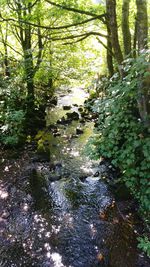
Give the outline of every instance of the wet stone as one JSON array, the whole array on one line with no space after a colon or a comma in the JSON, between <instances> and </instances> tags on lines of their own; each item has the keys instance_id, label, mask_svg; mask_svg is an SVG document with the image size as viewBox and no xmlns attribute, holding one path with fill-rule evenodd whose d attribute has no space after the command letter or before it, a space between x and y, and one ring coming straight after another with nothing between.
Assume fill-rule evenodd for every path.
<instances>
[{"instance_id":1,"label":"wet stone","mask_svg":"<svg viewBox=\"0 0 150 267\"><path fill-rule=\"evenodd\" d=\"M77 135L82 134L84 133L83 129L79 128L78 129L77 127L76 132Z\"/></svg>"},{"instance_id":2,"label":"wet stone","mask_svg":"<svg viewBox=\"0 0 150 267\"><path fill-rule=\"evenodd\" d=\"M1 217L4 219L7 219L10 215L11 214L7 211L5 211L3 212Z\"/></svg>"},{"instance_id":3,"label":"wet stone","mask_svg":"<svg viewBox=\"0 0 150 267\"><path fill-rule=\"evenodd\" d=\"M79 107L78 110L79 112L83 112L83 107Z\"/></svg>"},{"instance_id":4,"label":"wet stone","mask_svg":"<svg viewBox=\"0 0 150 267\"><path fill-rule=\"evenodd\" d=\"M71 139L78 138L78 135L76 134L72 134L71 137Z\"/></svg>"},{"instance_id":5,"label":"wet stone","mask_svg":"<svg viewBox=\"0 0 150 267\"><path fill-rule=\"evenodd\" d=\"M52 130L57 129L57 125L53 124L51 124L48 126L47 127L48 130Z\"/></svg>"},{"instance_id":6,"label":"wet stone","mask_svg":"<svg viewBox=\"0 0 150 267\"><path fill-rule=\"evenodd\" d=\"M57 175L54 173L55 174L50 174L49 177L49 181L53 182L56 181L60 180L62 177L61 175Z\"/></svg>"},{"instance_id":7,"label":"wet stone","mask_svg":"<svg viewBox=\"0 0 150 267\"><path fill-rule=\"evenodd\" d=\"M85 123L86 121L86 120L82 118L83 119L78 120L81 122L79 123Z\"/></svg>"},{"instance_id":8,"label":"wet stone","mask_svg":"<svg viewBox=\"0 0 150 267\"><path fill-rule=\"evenodd\" d=\"M54 137L61 136L61 133L59 132L55 132L57 133L53 133L53 135Z\"/></svg>"},{"instance_id":9,"label":"wet stone","mask_svg":"<svg viewBox=\"0 0 150 267\"><path fill-rule=\"evenodd\" d=\"M70 110L71 108L71 106L65 106L64 104L63 109L64 110Z\"/></svg>"},{"instance_id":10,"label":"wet stone","mask_svg":"<svg viewBox=\"0 0 150 267\"><path fill-rule=\"evenodd\" d=\"M94 177L98 177L100 174L98 170L93 176Z\"/></svg>"},{"instance_id":11,"label":"wet stone","mask_svg":"<svg viewBox=\"0 0 150 267\"><path fill-rule=\"evenodd\" d=\"M79 118L79 114L78 113L74 111L75 112L70 113L66 113L68 119L74 120L78 120Z\"/></svg>"},{"instance_id":12,"label":"wet stone","mask_svg":"<svg viewBox=\"0 0 150 267\"><path fill-rule=\"evenodd\" d=\"M70 119L66 119L65 117L60 118L62 119L57 120L57 124L65 125L70 123L72 121Z\"/></svg>"},{"instance_id":13,"label":"wet stone","mask_svg":"<svg viewBox=\"0 0 150 267\"><path fill-rule=\"evenodd\" d=\"M88 175L82 175L78 178L83 182L86 180L87 176Z\"/></svg>"},{"instance_id":14,"label":"wet stone","mask_svg":"<svg viewBox=\"0 0 150 267\"><path fill-rule=\"evenodd\" d=\"M55 96L51 98L49 102L51 104L55 106L56 105L57 105L58 98L56 97L58 96Z\"/></svg>"}]
</instances>

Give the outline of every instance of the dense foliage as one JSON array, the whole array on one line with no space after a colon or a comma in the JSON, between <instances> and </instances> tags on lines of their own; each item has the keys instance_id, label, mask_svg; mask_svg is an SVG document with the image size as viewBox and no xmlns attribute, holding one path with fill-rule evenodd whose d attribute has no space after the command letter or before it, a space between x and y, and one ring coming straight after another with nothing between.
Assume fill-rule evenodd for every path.
<instances>
[{"instance_id":1,"label":"dense foliage","mask_svg":"<svg viewBox=\"0 0 150 267\"><path fill-rule=\"evenodd\" d=\"M90 140L88 144L88 151L92 158L98 158L103 157L110 160L113 165L121 170L120 180L125 182L130 189L135 198L139 201L141 211L146 221L149 222L150 208L150 182L149 178L150 170L150 132L149 125L142 121L139 112L138 105L139 93L138 88L143 81L150 79L150 72L148 71L149 65L149 50L140 55L137 59L127 59L124 63L124 70L126 74L123 80L119 79L117 74L112 77L106 91L106 96L102 99L97 99L93 108L93 111L99 113L98 127L96 133ZM150 88L146 89L150 91Z\"/></svg>"},{"instance_id":2,"label":"dense foliage","mask_svg":"<svg viewBox=\"0 0 150 267\"><path fill-rule=\"evenodd\" d=\"M0 131L0 142L4 144L5 145L10 145L14 146L21 143L24 139L24 132L23 125L25 118L25 110L23 106L25 96L24 95L24 85L21 81L16 78L13 79L12 78L10 82L8 78L4 79L1 77L1 85L0 100L1 98L0 105L0 122L1 126Z\"/></svg>"}]
</instances>

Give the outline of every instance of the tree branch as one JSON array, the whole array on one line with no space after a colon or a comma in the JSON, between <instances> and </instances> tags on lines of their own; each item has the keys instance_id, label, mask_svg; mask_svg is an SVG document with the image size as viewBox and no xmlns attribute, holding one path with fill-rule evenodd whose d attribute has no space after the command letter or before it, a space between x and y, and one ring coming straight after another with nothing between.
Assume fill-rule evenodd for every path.
<instances>
[{"instance_id":1,"label":"tree branch","mask_svg":"<svg viewBox=\"0 0 150 267\"><path fill-rule=\"evenodd\" d=\"M74 39L79 37L83 37L86 36L87 37L91 35L101 36L102 37L107 38L107 35L102 34L97 32L90 32L81 34L77 35L72 35L64 37L56 37L52 38L54 37L48 38L47 39L54 41L58 41L70 39Z\"/></svg>"},{"instance_id":2,"label":"tree branch","mask_svg":"<svg viewBox=\"0 0 150 267\"><path fill-rule=\"evenodd\" d=\"M76 41L63 43L63 45L69 45L77 43L84 40L89 37L89 35L85 35L85 36L77 40Z\"/></svg>"},{"instance_id":3,"label":"tree branch","mask_svg":"<svg viewBox=\"0 0 150 267\"><path fill-rule=\"evenodd\" d=\"M114 54L111 49L109 49L107 45L105 45L97 36L96 40L97 39L99 43L103 45L104 48L110 52L113 57L114 57Z\"/></svg>"},{"instance_id":4,"label":"tree branch","mask_svg":"<svg viewBox=\"0 0 150 267\"><path fill-rule=\"evenodd\" d=\"M41 30L38 26L38 53L36 65L35 65L34 69L33 73L34 71L34 76L35 74L38 70L40 66L42 59L42 52L44 47L43 46L42 38L41 31ZM40 27L40 21L39 19L38 24Z\"/></svg>"},{"instance_id":5,"label":"tree branch","mask_svg":"<svg viewBox=\"0 0 150 267\"><path fill-rule=\"evenodd\" d=\"M15 48L10 45L11 44L6 43L7 46L16 53L22 56L23 56L22 53L21 53L15 49Z\"/></svg>"},{"instance_id":6,"label":"tree branch","mask_svg":"<svg viewBox=\"0 0 150 267\"><path fill-rule=\"evenodd\" d=\"M73 27L78 26L85 24L89 22L100 18L100 16L94 16L96 17L85 20L81 22L70 24L65 25L56 27L52 27L48 26L40 25L26 21L21 19L19 20L20 22L21 23L35 27L44 29L53 30L65 29ZM3 18L1 14L0 15L0 16L2 20L2 22L7 21L12 21L16 23L17 21L18 23L18 21L12 18L7 19Z\"/></svg>"},{"instance_id":7,"label":"tree branch","mask_svg":"<svg viewBox=\"0 0 150 267\"><path fill-rule=\"evenodd\" d=\"M74 8L58 4L54 2L49 0L45 0L46 2L52 5L60 8L66 10L77 13L82 14L89 15L87 16L97 17L98 15L88 11L82 10L81 10ZM106 14L101 14L100 16L99 14L99 19L101 19L104 23L104 17L105 19Z\"/></svg>"},{"instance_id":8,"label":"tree branch","mask_svg":"<svg viewBox=\"0 0 150 267\"><path fill-rule=\"evenodd\" d=\"M15 6L14 8L12 4L9 4L11 3L7 0L7 4L10 9L14 11L15 11L19 10L15 8ZM34 3L30 5L30 8L32 8L41 0L35 0L35 2ZM24 10L28 9L28 7L27 7L24 6L19 9ZM16 2L15 3L16 5Z\"/></svg>"}]
</instances>

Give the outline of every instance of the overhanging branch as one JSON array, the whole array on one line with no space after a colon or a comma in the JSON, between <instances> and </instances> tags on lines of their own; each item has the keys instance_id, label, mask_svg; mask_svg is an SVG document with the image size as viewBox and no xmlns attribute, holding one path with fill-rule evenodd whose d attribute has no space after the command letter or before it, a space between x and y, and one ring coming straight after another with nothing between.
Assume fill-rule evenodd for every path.
<instances>
[{"instance_id":1,"label":"overhanging branch","mask_svg":"<svg viewBox=\"0 0 150 267\"><path fill-rule=\"evenodd\" d=\"M94 17L97 17L98 15L94 13L88 11L82 10L81 10L74 8L58 4L54 2L49 0L45 0L46 2L52 5L60 8L66 10L77 13L86 15ZM99 19L101 19L104 23L104 19L106 15L106 14L101 14L100 16L99 14Z\"/></svg>"},{"instance_id":2,"label":"overhanging branch","mask_svg":"<svg viewBox=\"0 0 150 267\"><path fill-rule=\"evenodd\" d=\"M78 26L85 24L89 22L100 18L100 14L98 17L98 15L93 18L88 19L81 22L70 24L65 25L56 27L45 26L43 25L38 25L38 24L27 21L21 19L19 20L21 24L22 23L26 25L29 25L34 27L50 30L56 30L65 29L73 27ZM1 14L0 15L0 16L2 20L1 22L8 21L12 21L16 23L18 23L18 21L16 19L10 18L7 19L3 18Z\"/></svg>"},{"instance_id":3,"label":"overhanging branch","mask_svg":"<svg viewBox=\"0 0 150 267\"><path fill-rule=\"evenodd\" d=\"M85 33L76 35L71 35L63 37L47 37L48 40L57 41L65 40L70 39L75 39L81 37L87 37L92 35L99 36L105 38L107 38L107 35L99 33L100 32L89 32Z\"/></svg>"}]
</instances>

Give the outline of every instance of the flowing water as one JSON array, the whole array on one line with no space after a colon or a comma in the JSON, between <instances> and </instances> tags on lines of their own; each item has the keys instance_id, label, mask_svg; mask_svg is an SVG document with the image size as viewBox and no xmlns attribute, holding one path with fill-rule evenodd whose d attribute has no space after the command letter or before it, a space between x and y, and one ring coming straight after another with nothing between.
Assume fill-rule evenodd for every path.
<instances>
[{"instance_id":1,"label":"flowing water","mask_svg":"<svg viewBox=\"0 0 150 267\"><path fill-rule=\"evenodd\" d=\"M58 93L58 106L51 108L47 108L47 126L45 130L39 132L36 137L38 144L38 152L41 157L40 160L33 158L32 162L29 167L19 179L18 183L8 188L5 196L2 200L7 202L7 193L12 201L7 203L9 207L9 214L6 225L4 220L1 221L2 231L1 246L0 250L1 254L0 263L1 267L37 266L38 267L94 267L98 266L113 267L136 267L135 263L134 252L131 247L131 243L128 239L131 239L132 234L127 238L122 235L122 240L118 247L115 241L117 228L122 234L122 227L118 226L118 222L112 219L105 220L104 211L113 204L113 198L107 186L101 178L104 172L102 167L98 166L98 163L90 161L83 153L83 148L92 132L93 122L89 121L84 123L79 120L73 121L67 125L63 124L57 125L57 135L53 134L51 129L56 125L57 120L61 119L68 112L78 112L78 107L83 104L87 95L82 89L72 89L66 97L62 91ZM122 248L123 254L122 259L118 262L117 252L121 255L120 245L124 247ZM71 105L71 111L66 111L62 110L64 105ZM77 127L83 130L83 134L76 136L76 131ZM99 176L94 178L94 173L99 169ZM42 156L46 156L46 160L42 160ZM121 243L125 240L125 246Z\"/></svg>"}]
</instances>

